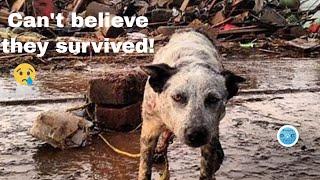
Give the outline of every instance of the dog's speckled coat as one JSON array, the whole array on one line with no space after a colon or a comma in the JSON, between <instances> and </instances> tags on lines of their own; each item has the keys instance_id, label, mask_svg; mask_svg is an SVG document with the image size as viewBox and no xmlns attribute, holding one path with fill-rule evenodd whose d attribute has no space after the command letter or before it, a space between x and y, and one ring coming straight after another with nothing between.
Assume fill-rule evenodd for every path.
<instances>
[{"instance_id":1,"label":"dog's speckled coat","mask_svg":"<svg viewBox=\"0 0 320 180\"><path fill-rule=\"evenodd\" d=\"M224 70L217 52L210 40L200 33L193 31L187 31L174 34L167 45L161 48L156 54L152 65L140 67L150 76L146 85L142 109L143 122L141 136L141 155L139 171L139 180L151 178L152 157L159 136L164 130L168 129L173 132L179 140L192 147L201 147L201 162L200 179L212 179L215 171L219 169L221 163L223 158L223 153L219 141L219 123L225 114L225 106L228 100L237 93L238 89L237 83L244 81L244 79L228 71Z\"/></svg>"}]
</instances>

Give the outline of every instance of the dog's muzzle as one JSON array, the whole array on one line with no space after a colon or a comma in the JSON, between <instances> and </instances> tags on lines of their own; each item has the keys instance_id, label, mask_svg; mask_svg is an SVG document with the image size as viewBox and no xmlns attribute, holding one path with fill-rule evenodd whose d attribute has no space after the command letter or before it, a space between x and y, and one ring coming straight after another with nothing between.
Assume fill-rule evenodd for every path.
<instances>
[{"instance_id":1,"label":"dog's muzzle","mask_svg":"<svg viewBox=\"0 0 320 180\"><path fill-rule=\"evenodd\" d=\"M185 142L188 146L195 147L199 147L208 143L209 135L207 128L203 127L199 127L197 128L187 128L184 135Z\"/></svg>"}]
</instances>

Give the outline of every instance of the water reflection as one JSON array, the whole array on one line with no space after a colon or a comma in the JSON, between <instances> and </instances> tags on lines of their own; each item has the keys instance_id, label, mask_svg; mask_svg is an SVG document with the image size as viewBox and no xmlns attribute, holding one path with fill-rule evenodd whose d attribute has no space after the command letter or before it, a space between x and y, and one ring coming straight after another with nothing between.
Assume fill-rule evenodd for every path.
<instances>
[{"instance_id":1,"label":"water reflection","mask_svg":"<svg viewBox=\"0 0 320 180\"><path fill-rule=\"evenodd\" d=\"M273 59L271 60L266 60L262 61L258 60L246 61L242 61L239 65L239 61L229 61L225 63L225 67L237 73L242 75L248 79L247 83L242 87L245 89L257 89L261 90L272 89L303 89L315 87L319 87L320 75L320 60L315 60L305 59L301 60L293 59Z\"/></svg>"}]
</instances>

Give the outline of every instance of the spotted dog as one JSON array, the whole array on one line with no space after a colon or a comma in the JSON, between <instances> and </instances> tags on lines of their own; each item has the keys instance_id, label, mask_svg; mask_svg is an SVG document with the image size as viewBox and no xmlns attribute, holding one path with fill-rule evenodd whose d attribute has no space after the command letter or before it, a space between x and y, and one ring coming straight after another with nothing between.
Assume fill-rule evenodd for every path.
<instances>
[{"instance_id":1,"label":"spotted dog","mask_svg":"<svg viewBox=\"0 0 320 180\"><path fill-rule=\"evenodd\" d=\"M139 180L151 179L152 157L160 134L165 131L171 131L182 142L191 147L201 147L201 158L200 179L214 179L214 173L219 169L224 155L219 140L219 122L225 115L225 109L227 101L238 93L238 84L245 81L245 79L229 71L225 70L219 60L220 56L209 39L203 34L193 31L185 31L176 33L172 36L168 44L160 49L156 54L152 64L140 67L149 77L145 89L142 111L143 122L141 136L141 154L139 170Z\"/></svg>"}]
</instances>

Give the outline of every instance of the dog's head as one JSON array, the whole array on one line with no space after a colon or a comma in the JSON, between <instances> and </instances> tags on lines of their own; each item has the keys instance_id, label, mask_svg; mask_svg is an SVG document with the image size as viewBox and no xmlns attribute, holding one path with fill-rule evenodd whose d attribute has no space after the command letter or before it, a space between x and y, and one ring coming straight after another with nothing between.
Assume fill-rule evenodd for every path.
<instances>
[{"instance_id":1,"label":"dog's head","mask_svg":"<svg viewBox=\"0 0 320 180\"><path fill-rule=\"evenodd\" d=\"M238 84L245 81L245 79L229 71L217 72L206 66L196 66L179 68L171 67L166 64L154 64L152 65L143 66L140 68L150 76L148 82L155 93L157 93L157 105L163 120L166 125L178 138L191 147L198 147L208 143L212 136L217 136L218 132L219 121L225 116L225 107L228 100L237 94L238 90Z\"/></svg>"}]
</instances>

